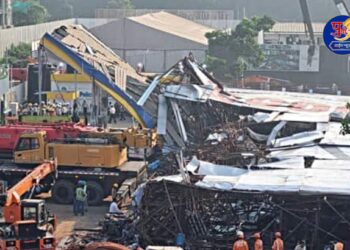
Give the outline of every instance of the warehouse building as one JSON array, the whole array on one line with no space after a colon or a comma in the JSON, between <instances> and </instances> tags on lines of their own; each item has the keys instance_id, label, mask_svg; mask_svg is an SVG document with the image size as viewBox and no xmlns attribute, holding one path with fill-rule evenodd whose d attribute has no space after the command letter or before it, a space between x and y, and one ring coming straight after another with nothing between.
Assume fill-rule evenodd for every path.
<instances>
[{"instance_id":1,"label":"warehouse building","mask_svg":"<svg viewBox=\"0 0 350 250\"><path fill-rule=\"evenodd\" d=\"M165 12L158 12L139 16L120 19L91 29L91 32L115 52L134 67L142 63L145 71L150 72L163 72L185 56L192 52L197 60L201 62L204 61L208 48L208 41L205 34L214 30L178 16Z\"/></svg>"}]
</instances>

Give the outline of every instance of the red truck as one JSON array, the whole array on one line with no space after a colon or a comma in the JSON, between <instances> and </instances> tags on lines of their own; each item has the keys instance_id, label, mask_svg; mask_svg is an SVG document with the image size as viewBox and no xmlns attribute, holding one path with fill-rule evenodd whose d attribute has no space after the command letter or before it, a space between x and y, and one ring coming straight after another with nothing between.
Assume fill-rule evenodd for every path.
<instances>
[{"instance_id":1,"label":"red truck","mask_svg":"<svg viewBox=\"0 0 350 250\"><path fill-rule=\"evenodd\" d=\"M88 127L77 124L71 123L40 123L36 124L30 123L14 123L16 124L11 124L0 126L0 158L7 159L12 157L12 153L18 140L20 135L25 132L46 131L48 141L60 139L67 137L76 138L79 134L83 134L85 132L92 132L97 131L97 128L92 127Z\"/></svg>"}]
</instances>

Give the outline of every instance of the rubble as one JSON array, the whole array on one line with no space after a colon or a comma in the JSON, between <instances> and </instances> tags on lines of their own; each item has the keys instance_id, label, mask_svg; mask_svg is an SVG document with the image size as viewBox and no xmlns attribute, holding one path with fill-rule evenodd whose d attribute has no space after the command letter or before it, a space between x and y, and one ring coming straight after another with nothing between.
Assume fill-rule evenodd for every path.
<instances>
[{"instance_id":1,"label":"rubble","mask_svg":"<svg viewBox=\"0 0 350 250\"><path fill-rule=\"evenodd\" d=\"M311 249L317 249L335 239L348 243L349 225L346 218L350 215L345 208L350 204L345 196L332 195L328 196L316 194L306 196L296 192L270 192L227 190L216 188L203 187L164 180L149 183L146 187L140 212L140 222L138 226L140 231L141 241L144 245L151 244L172 244L177 234L183 232L186 236L186 245L191 249L230 249L234 240L236 230L243 230L248 239L257 231L262 232L265 247L270 247L275 230L280 230L284 236L286 249L292 249L298 240L304 239Z\"/></svg>"}]
</instances>

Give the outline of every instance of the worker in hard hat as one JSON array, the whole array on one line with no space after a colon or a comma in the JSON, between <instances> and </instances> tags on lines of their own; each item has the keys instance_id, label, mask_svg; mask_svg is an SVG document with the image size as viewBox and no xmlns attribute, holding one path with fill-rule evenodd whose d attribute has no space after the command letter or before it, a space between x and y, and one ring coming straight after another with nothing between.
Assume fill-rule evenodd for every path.
<instances>
[{"instance_id":1,"label":"worker in hard hat","mask_svg":"<svg viewBox=\"0 0 350 250\"><path fill-rule=\"evenodd\" d=\"M238 231L237 234L238 239L235 242L233 246L232 250L249 250L248 244L244 238L244 233L242 231Z\"/></svg>"},{"instance_id":2,"label":"worker in hard hat","mask_svg":"<svg viewBox=\"0 0 350 250\"><path fill-rule=\"evenodd\" d=\"M282 239L281 234L280 232L276 232L275 235L275 239L273 243L272 250L284 250L284 243Z\"/></svg>"},{"instance_id":3,"label":"worker in hard hat","mask_svg":"<svg viewBox=\"0 0 350 250\"><path fill-rule=\"evenodd\" d=\"M254 240L255 238L254 246L254 250L263 250L263 240L262 242L260 233L255 233L253 236Z\"/></svg>"},{"instance_id":4,"label":"worker in hard hat","mask_svg":"<svg viewBox=\"0 0 350 250\"><path fill-rule=\"evenodd\" d=\"M344 250L344 244L343 243L338 241L339 242L336 242L334 246L334 250Z\"/></svg>"}]
</instances>

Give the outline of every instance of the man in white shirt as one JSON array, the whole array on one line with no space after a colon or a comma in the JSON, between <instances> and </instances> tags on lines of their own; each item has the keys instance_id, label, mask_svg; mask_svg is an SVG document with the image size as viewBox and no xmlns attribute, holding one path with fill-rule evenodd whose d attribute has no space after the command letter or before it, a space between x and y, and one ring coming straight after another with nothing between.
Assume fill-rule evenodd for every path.
<instances>
[{"instance_id":1,"label":"man in white shirt","mask_svg":"<svg viewBox=\"0 0 350 250\"><path fill-rule=\"evenodd\" d=\"M110 117L109 118L109 122L107 123L113 123L111 122L116 123L117 123L116 116L116 110L114 106L112 104L109 109L109 113Z\"/></svg>"},{"instance_id":2,"label":"man in white shirt","mask_svg":"<svg viewBox=\"0 0 350 250\"><path fill-rule=\"evenodd\" d=\"M109 213L114 214L121 214L123 213L121 209L120 211L120 209L117 202L117 198L115 198L110 205L109 209Z\"/></svg>"}]
</instances>

